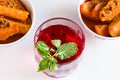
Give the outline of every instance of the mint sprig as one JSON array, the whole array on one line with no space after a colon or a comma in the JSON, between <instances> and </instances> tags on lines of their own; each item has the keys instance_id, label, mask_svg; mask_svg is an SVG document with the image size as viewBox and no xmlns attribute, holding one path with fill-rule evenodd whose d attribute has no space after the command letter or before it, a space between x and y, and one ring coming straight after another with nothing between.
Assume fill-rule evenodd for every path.
<instances>
[{"instance_id":1,"label":"mint sprig","mask_svg":"<svg viewBox=\"0 0 120 80\"><path fill-rule=\"evenodd\" d=\"M57 49L58 50L53 50L55 49L51 48L48 46L47 45L45 42L41 41L39 41L36 45L36 47L40 55L42 55L43 59L40 61L38 69L38 72L43 71L41 70L46 70L47 69L51 71L55 71L53 70L55 69L58 62L57 61L55 57L56 57L62 60L69 58L74 55L77 51L78 50L77 45L77 44L73 42L69 42L62 44L61 45L61 40L57 39L53 40L51 40L51 42ZM55 53L56 54L52 55L50 53L51 51Z\"/></svg>"}]
</instances>

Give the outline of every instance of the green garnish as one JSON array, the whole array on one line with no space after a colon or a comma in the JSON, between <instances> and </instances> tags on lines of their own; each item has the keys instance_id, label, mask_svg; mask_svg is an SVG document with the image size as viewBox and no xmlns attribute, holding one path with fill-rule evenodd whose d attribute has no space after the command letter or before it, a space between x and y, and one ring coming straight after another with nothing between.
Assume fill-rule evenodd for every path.
<instances>
[{"instance_id":1,"label":"green garnish","mask_svg":"<svg viewBox=\"0 0 120 80\"><path fill-rule=\"evenodd\" d=\"M53 40L51 41L53 45L57 48L59 48L59 47L61 44L61 40Z\"/></svg>"},{"instance_id":2,"label":"green garnish","mask_svg":"<svg viewBox=\"0 0 120 80\"><path fill-rule=\"evenodd\" d=\"M66 43L65 43L58 48L55 54L55 56L60 58L62 60L69 58L75 54L78 49L76 45L76 43L70 42Z\"/></svg>"},{"instance_id":3,"label":"green garnish","mask_svg":"<svg viewBox=\"0 0 120 80\"><path fill-rule=\"evenodd\" d=\"M39 65L38 72L43 70L48 69L51 71L53 71L55 69L57 62L58 61L54 58L49 56L50 57L46 57L41 60Z\"/></svg>"},{"instance_id":4,"label":"green garnish","mask_svg":"<svg viewBox=\"0 0 120 80\"><path fill-rule=\"evenodd\" d=\"M46 45L46 43L42 41L39 41L36 46L37 49L40 54L44 57L46 57L50 55L50 50L49 52L50 48Z\"/></svg>"},{"instance_id":5,"label":"green garnish","mask_svg":"<svg viewBox=\"0 0 120 80\"><path fill-rule=\"evenodd\" d=\"M49 69L50 71L54 71L56 67L57 63L57 61L55 57L56 57L62 60L69 58L74 55L77 51L78 50L77 45L77 44L73 42L69 42L62 44L61 45L61 40L57 39L56 40L52 40L51 43L55 46L57 50L55 50L52 48L51 48L48 46L47 45L45 42L41 41L38 42L36 46L37 49L40 55L42 55L43 59L40 61L38 71L39 72L43 70ZM55 53L56 54L52 55L50 53L51 51Z\"/></svg>"}]
</instances>

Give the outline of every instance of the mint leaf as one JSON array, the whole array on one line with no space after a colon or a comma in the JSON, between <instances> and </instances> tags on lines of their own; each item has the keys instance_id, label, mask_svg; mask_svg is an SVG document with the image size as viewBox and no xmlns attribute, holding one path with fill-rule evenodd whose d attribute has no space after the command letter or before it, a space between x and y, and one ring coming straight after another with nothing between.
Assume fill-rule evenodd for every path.
<instances>
[{"instance_id":1,"label":"mint leaf","mask_svg":"<svg viewBox=\"0 0 120 80\"><path fill-rule=\"evenodd\" d=\"M57 48L61 45L61 40L57 39L59 40L56 39L51 41L53 45Z\"/></svg>"},{"instance_id":2,"label":"mint leaf","mask_svg":"<svg viewBox=\"0 0 120 80\"><path fill-rule=\"evenodd\" d=\"M51 57L47 57L45 58L44 58L40 61L38 71L39 72L43 70L50 69L48 70L52 71L56 68L57 60L55 58Z\"/></svg>"},{"instance_id":3,"label":"mint leaf","mask_svg":"<svg viewBox=\"0 0 120 80\"><path fill-rule=\"evenodd\" d=\"M73 42L67 42L69 43L65 43L60 46L57 50L55 54L55 56L61 58L59 59L63 60L67 58L70 58L72 56L77 52L78 48L77 49L77 44Z\"/></svg>"},{"instance_id":4,"label":"mint leaf","mask_svg":"<svg viewBox=\"0 0 120 80\"><path fill-rule=\"evenodd\" d=\"M53 70L55 69L57 64L57 60L56 59L52 57L50 60L49 70L51 71L55 71Z\"/></svg>"},{"instance_id":5,"label":"mint leaf","mask_svg":"<svg viewBox=\"0 0 120 80\"><path fill-rule=\"evenodd\" d=\"M36 45L36 47L39 53L44 57L46 57L50 55L50 50L49 52L50 48L46 45L46 43L42 41L39 41Z\"/></svg>"},{"instance_id":6,"label":"mint leaf","mask_svg":"<svg viewBox=\"0 0 120 80\"><path fill-rule=\"evenodd\" d=\"M47 58L42 59L39 64L38 72L40 72L41 71L49 68L49 57L45 57Z\"/></svg>"}]
</instances>

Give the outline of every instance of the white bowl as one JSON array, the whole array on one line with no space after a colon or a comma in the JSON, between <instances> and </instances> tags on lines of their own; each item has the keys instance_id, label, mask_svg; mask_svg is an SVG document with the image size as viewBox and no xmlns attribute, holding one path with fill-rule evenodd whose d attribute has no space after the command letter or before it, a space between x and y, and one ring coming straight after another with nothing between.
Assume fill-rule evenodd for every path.
<instances>
[{"instance_id":1,"label":"white bowl","mask_svg":"<svg viewBox=\"0 0 120 80\"><path fill-rule=\"evenodd\" d=\"M83 2L84 3L85 0L80 0L78 6L78 13L80 21L84 27L90 34L91 35L96 38L102 39L105 40L111 40L120 38L120 37L105 37L98 34L89 29L82 19L81 13L80 10L80 6Z\"/></svg>"},{"instance_id":2,"label":"white bowl","mask_svg":"<svg viewBox=\"0 0 120 80\"><path fill-rule=\"evenodd\" d=\"M21 3L22 1L22 3L25 7L30 13L30 16L32 20L32 23L30 28L28 32L23 36L19 39L13 42L4 44L0 44L0 46L4 46L13 45L17 43L21 42L21 40L24 40L29 33L30 33L35 22L35 13L33 12L35 12L33 8L33 4L32 4L31 0L20 0Z\"/></svg>"}]
</instances>

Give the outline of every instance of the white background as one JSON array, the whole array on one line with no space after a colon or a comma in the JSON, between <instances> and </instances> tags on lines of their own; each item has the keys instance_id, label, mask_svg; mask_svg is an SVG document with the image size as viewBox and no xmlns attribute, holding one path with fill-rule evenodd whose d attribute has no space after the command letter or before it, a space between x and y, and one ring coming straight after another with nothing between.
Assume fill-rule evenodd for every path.
<instances>
[{"instance_id":1,"label":"white background","mask_svg":"<svg viewBox=\"0 0 120 80\"><path fill-rule=\"evenodd\" d=\"M84 49L81 60L78 67L76 68L74 72L66 77L62 78L52 78L45 75L46 74L36 72L37 68L35 58L34 60L33 42L33 38L35 31L39 25L48 19L49 19L53 17L63 17L68 18L74 21L80 25L82 26L80 23L77 10L79 2L79 0L31 0L35 11L35 24L32 29L32 30L30 33L25 39L18 43L17 44L5 47L0 47L0 80L120 80L120 40L103 40L92 37L87 31L83 29L85 33L86 37L85 49Z\"/></svg>"}]
</instances>

